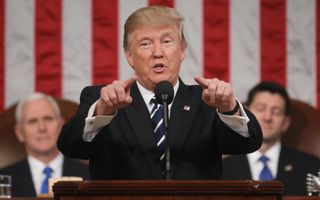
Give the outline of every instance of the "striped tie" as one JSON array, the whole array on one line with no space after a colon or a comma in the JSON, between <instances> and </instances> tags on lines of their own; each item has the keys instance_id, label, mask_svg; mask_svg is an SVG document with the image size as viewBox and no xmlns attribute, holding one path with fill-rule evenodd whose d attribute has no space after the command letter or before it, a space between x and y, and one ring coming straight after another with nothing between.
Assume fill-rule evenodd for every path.
<instances>
[{"instance_id":1,"label":"striped tie","mask_svg":"<svg viewBox=\"0 0 320 200\"><path fill-rule=\"evenodd\" d=\"M162 105L158 104L155 98L152 98L150 102L154 105L154 106L151 112L151 120L154 132L154 135L156 143L160 150L160 158L161 168L164 175L165 165L165 129L163 121L163 109Z\"/></svg>"}]
</instances>

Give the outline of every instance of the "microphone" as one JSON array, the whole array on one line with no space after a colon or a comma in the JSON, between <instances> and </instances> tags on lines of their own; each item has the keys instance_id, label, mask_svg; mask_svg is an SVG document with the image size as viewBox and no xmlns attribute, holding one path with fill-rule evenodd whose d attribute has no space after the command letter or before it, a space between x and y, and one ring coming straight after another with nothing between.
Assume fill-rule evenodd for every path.
<instances>
[{"instance_id":1,"label":"microphone","mask_svg":"<svg viewBox=\"0 0 320 200\"><path fill-rule=\"evenodd\" d=\"M173 100L174 92L172 84L168 81L162 81L157 84L157 85L155 89L155 93L156 99L158 103L162 104L163 108L163 119L165 130L165 136L166 140L165 153L166 157L165 168L165 175L167 180L171 180L170 173L171 175L170 169L171 171L170 160L170 156L169 137L169 123L168 110L168 106Z\"/></svg>"},{"instance_id":2,"label":"microphone","mask_svg":"<svg viewBox=\"0 0 320 200\"><path fill-rule=\"evenodd\" d=\"M172 102L174 94L174 92L172 84L168 81L161 81L156 85L155 92L156 99L159 104L163 104L165 101L168 105L169 104Z\"/></svg>"}]
</instances>

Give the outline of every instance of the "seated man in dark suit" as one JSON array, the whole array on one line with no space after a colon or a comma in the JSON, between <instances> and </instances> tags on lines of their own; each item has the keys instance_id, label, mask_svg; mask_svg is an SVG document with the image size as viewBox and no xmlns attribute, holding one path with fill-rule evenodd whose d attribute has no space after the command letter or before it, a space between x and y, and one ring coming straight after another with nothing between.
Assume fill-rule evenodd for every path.
<instances>
[{"instance_id":1,"label":"seated man in dark suit","mask_svg":"<svg viewBox=\"0 0 320 200\"><path fill-rule=\"evenodd\" d=\"M82 91L79 108L75 116L63 126L58 142L58 148L67 156L90 160L90 172L93 179L165 179L219 179L221 171L221 159L222 153L247 153L255 151L260 147L262 140L262 135L260 127L253 114L241 105L233 95L233 90L230 84L214 78L195 77L195 81L200 85L186 85L179 77L180 66L185 57L187 45L183 31L183 17L173 8L154 6L139 9L129 16L125 24L124 49L128 63L134 71L135 75L127 80L117 80L108 85L92 86L87 87ZM169 142L164 134L165 130L162 114L164 109L162 105L154 99L156 86L163 81L167 81L171 87L173 102L168 105L170 122L169 133ZM170 171L165 166L166 157L165 148L166 143L170 144Z\"/></svg>"},{"instance_id":2,"label":"seated man in dark suit","mask_svg":"<svg viewBox=\"0 0 320 200\"><path fill-rule=\"evenodd\" d=\"M56 102L52 97L41 93L35 93L20 102L17 106L15 115L16 117L15 133L19 141L24 144L27 155L26 159L13 164L0 170L0 174L12 175L12 197L33 197L43 193L48 193L48 177L74 176L78 176L88 180L89 176L89 171L87 165L83 163L65 158L63 156L58 150L56 146L57 138L60 132L63 121L58 104ZM43 173L45 168L46 173Z\"/></svg>"},{"instance_id":3,"label":"seated man in dark suit","mask_svg":"<svg viewBox=\"0 0 320 200\"><path fill-rule=\"evenodd\" d=\"M263 143L260 149L253 153L246 155L242 155L230 156L223 160L223 166L222 179L243 179L266 180L276 179L284 183L285 188L284 195L306 195L306 181L307 173L311 173L317 175L317 173L320 168L320 160L316 157L285 147L281 142L281 136L287 129L289 127L290 121L289 115L290 103L289 97L285 89L277 83L269 81L265 81L254 87L249 93L247 101L247 106L256 116L261 126L263 133Z\"/></svg>"}]
</instances>

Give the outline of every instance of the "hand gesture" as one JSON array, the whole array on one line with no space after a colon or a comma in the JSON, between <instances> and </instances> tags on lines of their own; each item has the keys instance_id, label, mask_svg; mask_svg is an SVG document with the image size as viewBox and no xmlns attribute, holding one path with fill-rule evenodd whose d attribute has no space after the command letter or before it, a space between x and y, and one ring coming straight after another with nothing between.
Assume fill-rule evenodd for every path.
<instances>
[{"instance_id":1,"label":"hand gesture","mask_svg":"<svg viewBox=\"0 0 320 200\"><path fill-rule=\"evenodd\" d=\"M131 87L135 82L137 78L134 76L130 78L130 79L122 81L117 80L112 82L112 84L110 84L102 88L100 92L100 97L98 101L97 102L96 111L96 115L108 115L113 114L115 113L117 109L126 107L126 106L130 105L132 101L132 97L130 95L130 89Z\"/></svg>"},{"instance_id":2,"label":"hand gesture","mask_svg":"<svg viewBox=\"0 0 320 200\"><path fill-rule=\"evenodd\" d=\"M202 97L203 101L209 105L209 106L217 108L220 113L232 111L236 106L236 101L233 94L233 90L230 83L225 82L220 80L216 78L211 79L207 79L198 76L193 79L203 88L203 90Z\"/></svg>"}]
</instances>

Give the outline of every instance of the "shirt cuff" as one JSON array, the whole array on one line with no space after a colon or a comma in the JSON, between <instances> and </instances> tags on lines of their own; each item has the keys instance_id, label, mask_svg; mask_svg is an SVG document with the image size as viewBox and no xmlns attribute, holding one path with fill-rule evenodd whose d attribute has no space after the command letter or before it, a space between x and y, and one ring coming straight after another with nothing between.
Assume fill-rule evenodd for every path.
<instances>
[{"instance_id":1,"label":"shirt cuff","mask_svg":"<svg viewBox=\"0 0 320 200\"><path fill-rule=\"evenodd\" d=\"M220 118L226 125L239 134L244 137L250 137L248 129L247 124L250 120L245 112L243 107L241 103L236 99L239 104L239 106L240 116L236 115L225 115L218 112L218 109L217 111Z\"/></svg>"},{"instance_id":2,"label":"shirt cuff","mask_svg":"<svg viewBox=\"0 0 320 200\"><path fill-rule=\"evenodd\" d=\"M99 132L102 128L109 124L115 116L116 116L117 112L113 115L103 115L93 116L96 108L97 100L90 108L88 112L88 114L85 120L85 124L84 131L82 136L83 140L87 142L91 142L94 138Z\"/></svg>"}]
</instances>

